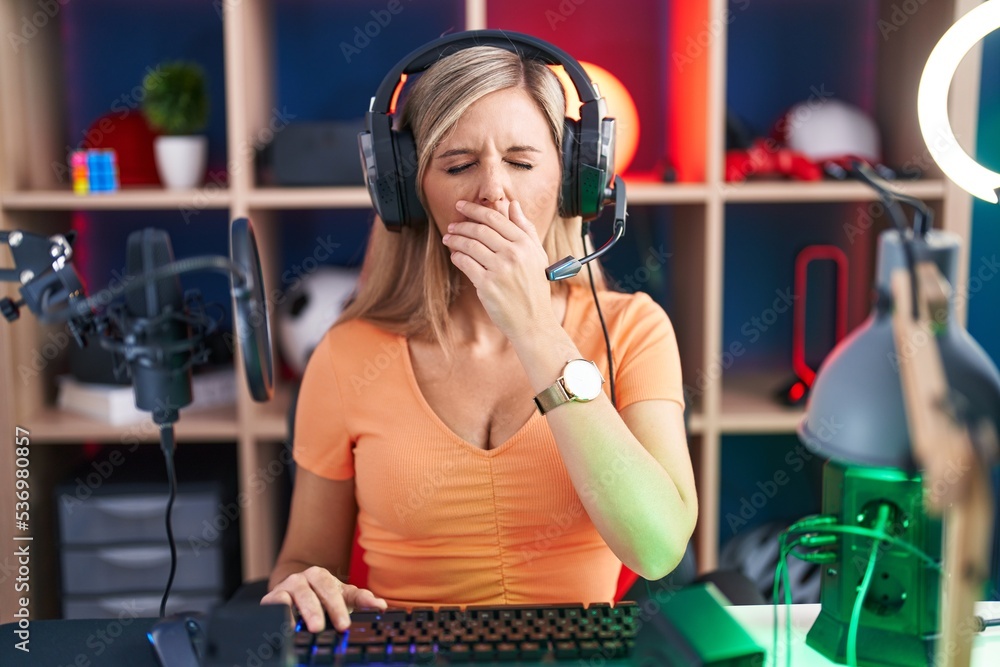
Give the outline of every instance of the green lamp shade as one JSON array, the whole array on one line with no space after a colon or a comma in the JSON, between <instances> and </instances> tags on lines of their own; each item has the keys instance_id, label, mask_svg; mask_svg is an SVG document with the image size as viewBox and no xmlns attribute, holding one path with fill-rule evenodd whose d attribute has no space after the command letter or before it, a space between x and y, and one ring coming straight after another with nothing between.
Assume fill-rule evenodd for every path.
<instances>
[{"instance_id":1,"label":"green lamp shade","mask_svg":"<svg viewBox=\"0 0 1000 667\"><path fill-rule=\"evenodd\" d=\"M913 350L896 350L892 326L890 276L895 269L907 267L898 232L889 229L879 237L877 273L877 303L868 319L839 344L823 363L812 387L806 415L798 430L799 437L809 449L820 456L844 463L915 470L899 373L899 361ZM1000 375L995 365L967 331L953 322L954 297L949 302L949 325L937 341L953 401L961 412L973 421L990 418L1000 433ZM951 284L955 284L959 239L956 235L932 230L923 238L913 240L916 261L931 259Z\"/></svg>"}]
</instances>

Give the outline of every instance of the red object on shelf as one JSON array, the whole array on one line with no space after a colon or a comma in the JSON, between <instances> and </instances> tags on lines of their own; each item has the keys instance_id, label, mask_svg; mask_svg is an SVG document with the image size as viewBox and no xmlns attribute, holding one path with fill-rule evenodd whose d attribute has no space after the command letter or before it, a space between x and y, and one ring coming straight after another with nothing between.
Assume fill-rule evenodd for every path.
<instances>
[{"instance_id":1,"label":"red object on shelf","mask_svg":"<svg viewBox=\"0 0 1000 667\"><path fill-rule=\"evenodd\" d=\"M794 315L792 349L792 364L795 377L790 384L777 391L778 398L786 404L794 406L804 402L818 373L806 361L806 316L807 278L808 266L812 261L821 260L833 261L837 268L837 279L835 321L835 345L845 337L847 332L848 260L843 250L833 245L811 245L802 250L796 258L794 289Z\"/></svg>"},{"instance_id":2,"label":"red object on shelf","mask_svg":"<svg viewBox=\"0 0 1000 667\"><path fill-rule=\"evenodd\" d=\"M751 176L786 176L803 181L817 181L823 178L822 168L800 153L778 146L770 139L757 139L750 148L743 150L736 149L727 151L726 155L725 176L727 182L742 182Z\"/></svg>"},{"instance_id":3,"label":"red object on shelf","mask_svg":"<svg viewBox=\"0 0 1000 667\"><path fill-rule=\"evenodd\" d=\"M847 312L848 274L848 263L846 255L839 247L832 245L811 245L802 250L796 258L795 281L795 293L799 299L796 304L792 347L793 351L792 359L794 372L807 388L811 387L816 375L816 370L810 367L806 359L806 322L807 274L809 262L820 260L829 260L836 264L837 272L835 344L846 336Z\"/></svg>"},{"instance_id":4,"label":"red object on shelf","mask_svg":"<svg viewBox=\"0 0 1000 667\"><path fill-rule=\"evenodd\" d=\"M111 112L97 119L87 131L81 145L84 149L107 148L114 149L118 157L119 181L122 186L161 186L154 158L154 140L158 134L150 128L144 115L135 109L125 112Z\"/></svg>"},{"instance_id":5,"label":"red object on shelf","mask_svg":"<svg viewBox=\"0 0 1000 667\"><path fill-rule=\"evenodd\" d=\"M796 403L802 399L805 395L807 387L803 382L799 381L792 385L791 389L789 391L789 397L792 402Z\"/></svg>"}]
</instances>

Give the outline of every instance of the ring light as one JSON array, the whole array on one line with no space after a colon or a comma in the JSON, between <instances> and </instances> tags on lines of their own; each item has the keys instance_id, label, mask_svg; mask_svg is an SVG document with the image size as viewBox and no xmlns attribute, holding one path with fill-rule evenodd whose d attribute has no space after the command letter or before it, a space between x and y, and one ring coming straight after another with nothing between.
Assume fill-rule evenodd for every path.
<instances>
[{"instance_id":1,"label":"ring light","mask_svg":"<svg viewBox=\"0 0 1000 667\"><path fill-rule=\"evenodd\" d=\"M967 53L988 34L1000 27L1000 0L989 0L961 17L943 36L932 51L923 71L918 90L918 119L922 135L931 155L947 177L971 194L990 203L997 204L1000 191L1000 174L982 166L962 149L953 133L948 114L948 92L957 67Z\"/></svg>"}]
</instances>

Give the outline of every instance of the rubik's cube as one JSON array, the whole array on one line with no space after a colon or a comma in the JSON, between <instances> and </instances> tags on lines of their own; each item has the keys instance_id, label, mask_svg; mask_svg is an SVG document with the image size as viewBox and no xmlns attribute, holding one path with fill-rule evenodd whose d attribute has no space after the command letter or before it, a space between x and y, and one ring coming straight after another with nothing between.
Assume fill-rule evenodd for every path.
<instances>
[{"instance_id":1,"label":"rubik's cube","mask_svg":"<svg viewBox=\"0 0 1000 667\"><path fill-rule=\"evenodd\" d=\"M116 151L112 149L90 149L70 152L70 160L74 193L81 194L117 191L120 186Z\"/></svg>"}]
</instances>

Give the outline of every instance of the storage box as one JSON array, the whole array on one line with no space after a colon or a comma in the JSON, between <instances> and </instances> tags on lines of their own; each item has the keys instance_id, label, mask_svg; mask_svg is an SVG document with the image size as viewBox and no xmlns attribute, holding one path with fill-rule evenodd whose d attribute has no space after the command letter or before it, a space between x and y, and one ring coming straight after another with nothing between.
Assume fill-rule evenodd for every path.
<instances>
[{"instance_id":1,"label":"storage box","mask_svg":"<svg viewBox=\"0 0 1000 667\"><path fill-rule=\"evenodd\" d=\"M122 619L155 617L159 615L159 607L163 592L156 594L86 596L69 596L63 600L63 617L67 619L112 618ZM189 611L207 613L214 607L223 602L222 596L217 594L176 594L172 591L165 609L167 614Z\"/></svg>"},{"instance_id":2,"label":"storage box","mask_svg":"<svg viewBox=\"0 0 1000 667\"><path fill-rule=\"evenodd\" d=\"M102 594L126 592L138 592L149 593L164 589L168 578L170 563L170 547L164 545L124 546L108 546L84 549L64 549L62 560L63 594ZM179 542L177 550L177 568L172 591L217 591L223 588L222 550L218 545L194 550Z\"/></svg>"},{"instance_id":3,"label":"storage box","mask_svg":"<svg viewBox=\"0 0 1000 667\"><path fill-rule=\"evenodd\" d=\"M163 492L144 492L94 495L81 501L76 488L62 487L59 493L60 538L64 546L140 543L166 543L165 516L168 495ZM205 539L222 527L233 524L236 509L223 507L219 490L200 490L179 491L172 509L173 532L179 543L193 537Z\"/></svg>"}]
</instances>

